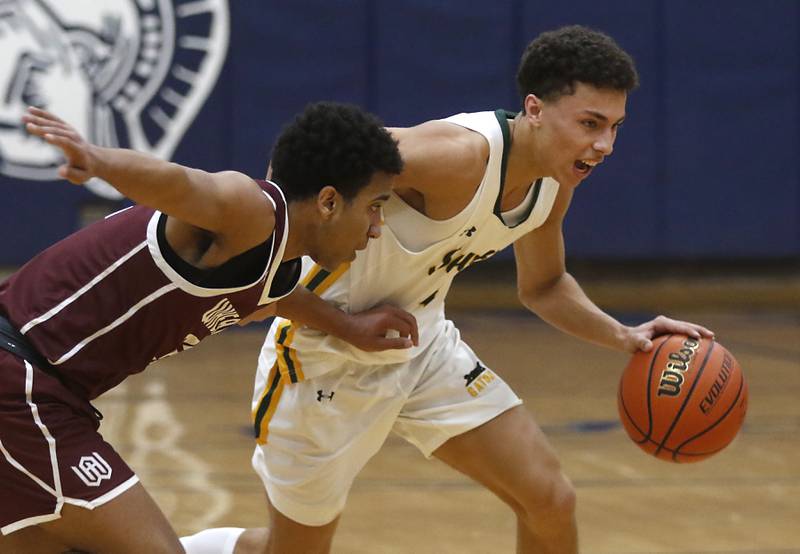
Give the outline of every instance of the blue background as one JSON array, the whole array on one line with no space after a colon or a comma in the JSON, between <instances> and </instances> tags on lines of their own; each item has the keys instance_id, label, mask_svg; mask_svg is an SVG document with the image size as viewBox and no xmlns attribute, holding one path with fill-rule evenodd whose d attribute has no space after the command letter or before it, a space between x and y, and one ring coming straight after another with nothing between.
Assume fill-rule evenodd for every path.
<instances>
[{"instance_id":1,"label":"blue background","mask_svg":"<svg viewBox=\"0 0 800 554\"><path fill-rule=\"evenodd\" d=\"M800 145L798 32L800 25L800 3L794 0L730 1L571 1L567 7L530 1L335 0L245 2L231 1L231 41L228 57L215 88L172 157L177 162L210 170L237 169L258 178L264 176L272 141L286 121L309 101L327 99L357 103L376 113L390 126L405 126L463 111L518 107L514 78L521 51L539 33L565 24L580 23L608 32L636 59L642 84L628 102L628 116L611 158L578 191L566 223L567 251L573 259L796 259L800 254L800 185L797 156ZM0 176L2 190L0 266L18 264L78 227L81 206L98 201L85 190L62 183L19 181Z\"/></svg>"}]
</instances>

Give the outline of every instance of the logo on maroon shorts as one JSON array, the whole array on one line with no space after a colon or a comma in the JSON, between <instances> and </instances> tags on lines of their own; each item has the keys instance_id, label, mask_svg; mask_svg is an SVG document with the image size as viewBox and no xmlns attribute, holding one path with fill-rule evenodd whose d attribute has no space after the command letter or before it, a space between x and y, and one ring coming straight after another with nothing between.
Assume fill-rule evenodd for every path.
<instances>
[{"instance_id":1,"label":"logo on maroon shorts","mask_svg":"<svg viewBox=\"0 0 800 554\"><path fill-rule=\"evenodd\" d=\"M76 474L87 486L98 487L103 480L110 479L112 474L112 468L97 452L93 452L90 456L82 456L76 466L71 466L71 468Z\"/></svg>"}]
</instances>

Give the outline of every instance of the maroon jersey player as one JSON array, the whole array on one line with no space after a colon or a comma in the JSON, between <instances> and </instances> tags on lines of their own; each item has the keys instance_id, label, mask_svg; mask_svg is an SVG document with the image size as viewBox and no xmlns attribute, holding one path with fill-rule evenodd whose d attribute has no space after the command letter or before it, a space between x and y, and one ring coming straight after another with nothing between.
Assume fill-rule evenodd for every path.
<instances>
[{"instance_id":1,"label":"maroon jersey player","mask_svg":"<svg viewBox=\"0 0 800 554\"><path fill-rule=\"evenodd\" d=\"M127 150L103 148L87 143L71 126L44 110L31 108L23 119L28 132L61 149L66 159L59 175L77 185L99 176L137 204L88 227L47 248L0 285L0 499L0 552L61 552L72 548L91 552L140 553L184 552L175 534L134 473L98 432L100 415L89 402L160 357L175 354L232 325L271 315L279 298L289 307L312 294L297 286L302 254L331 269L350 259L380 232L380 208L403 165L395 142L376 119L352 106L320 102L310 106L282 131L273 151L271 180L256 180L234 171L207 173ZM413 318L398 310L386 308L359 318L333 313L356 343L366 348L407 347L416 333ZM384 338L388 328L401 329L401 338ZM148 529L146 533L131 532L132 525ZM318 310L336 310L316 303Z\"/></svg>"}]
</instances>

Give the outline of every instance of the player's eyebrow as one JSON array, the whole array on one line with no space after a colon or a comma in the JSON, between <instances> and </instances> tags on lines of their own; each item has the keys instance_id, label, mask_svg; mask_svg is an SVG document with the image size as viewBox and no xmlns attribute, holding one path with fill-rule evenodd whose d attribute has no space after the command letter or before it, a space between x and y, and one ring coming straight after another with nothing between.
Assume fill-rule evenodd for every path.
<instances>
[{"instance_id":1,"label":"player's eyebrow","mask_svg":"<svg viewBox=\"0 0 800 554\"><path fill-rule=\"evenodd\" d=\"M593 110L586 109L584 112L594 117L603 121L608 121L608 118L603 114L599 112Z\"/></svg>"},{"instance_id":2,"label":"player's eyebrow","mask_svg":"<svg viewBox=\"0 0 800 554\"><path fill-rule=\"evenodd\" d=\"M390 197L390 195L388 194L383 194L373 199L373 201L388 201Z\"/></svg>"},{"instance_id":3,"label":"player's eyebrow","mask_svg":"<svg viewBox=\"0 0 800 554\"><path fill-rule=\"evenodd\" d=\"M604 122L608 122L608 117L601 113L594 110L585 109L584 112ZM624 120L626 116L622 116L616 123L617 125L621 124Z\"/></svg>"}]
</instances>

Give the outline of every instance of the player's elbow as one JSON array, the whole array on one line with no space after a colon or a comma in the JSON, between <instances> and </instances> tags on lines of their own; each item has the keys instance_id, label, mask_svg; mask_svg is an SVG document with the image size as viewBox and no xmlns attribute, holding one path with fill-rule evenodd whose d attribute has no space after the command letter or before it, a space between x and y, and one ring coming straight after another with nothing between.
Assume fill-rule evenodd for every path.
<instances>
[{"instance_id":1,"label":"player's elbow","mask_svg":"<svg viewBox=\"0 0 800 554\"><path fill-rule=\"evenodd\" d=\"M548 301L553 295L561 278L560 275L549 279L532 282L518 282L517 289L518 298L522 305L537 313Z\"/></svg>"}]
</instances>

